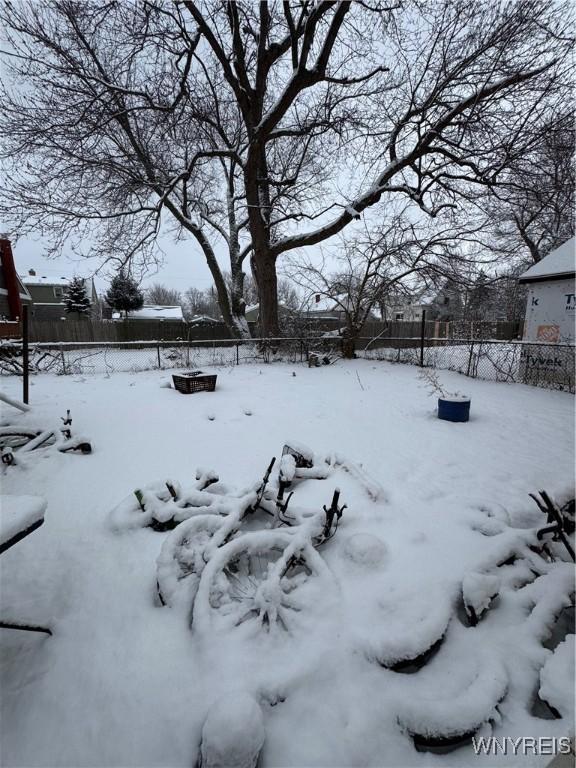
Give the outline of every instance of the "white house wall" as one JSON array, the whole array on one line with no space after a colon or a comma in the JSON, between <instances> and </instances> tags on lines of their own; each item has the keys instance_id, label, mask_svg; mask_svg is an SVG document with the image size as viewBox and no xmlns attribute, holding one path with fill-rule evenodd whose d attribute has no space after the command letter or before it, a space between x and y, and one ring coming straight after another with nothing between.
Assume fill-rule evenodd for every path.
<instances>
[{"instance_id":1,"label":"white house wall","mask_svg":"<svg viewBox=\"0 0 576 768\"><path fill-rule=\"evenodd\" d=\"M574 343L575 337L575 309L576 305L575 288L575 282L573 278L530 283L527 301L527 306L523 337L526 341L554 343Z\"/></svg>"}]
</instances>

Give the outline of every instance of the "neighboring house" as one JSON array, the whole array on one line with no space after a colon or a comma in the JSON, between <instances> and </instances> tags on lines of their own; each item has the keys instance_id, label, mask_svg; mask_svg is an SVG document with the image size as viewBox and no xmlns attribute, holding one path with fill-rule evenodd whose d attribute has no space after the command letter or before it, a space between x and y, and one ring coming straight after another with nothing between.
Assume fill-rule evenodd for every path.
<instances>
[{"instance_id":1,"label":"neighboring house","mask_svg":"<svg viewBox=\"0 0 576 768\"><path fill-rule=\"evenodd\" d=\"M340 322L345 319L345 310L333 299L316 293L311 295L299 311L300 315L308 320L315 321L319 321L334 320Z\"/></svg>"},{"instance_id":2,"label":"neighboring house","mask_svg":"<svg viewBox=\"0 0 576 768\"><path fill-rule=\"evenodd\" d=\"M41 276L36 274L35 270L30 269L27 276L22 277L22 281L29 292L32 299L32 315L35 320L65 320L72 316L66 312L64 297L71 278L61 277ZM98 301L93 279L85 278L86 294L91 302L92 306L96 306ZM77 320L77 316L74 312L73 317Z\"/></svg>"},{"instance_id":3,"label":"neighboring house","mask_svg":"<svg viewBox=\"0 0 576 768\"><path fill-rule=\"evenodd\" d=\"M575 237L550 253L520 276L519 283L528 286L528 295L523 337L524 341L555 343L575 343L575 309L576 305L575 286Z\"/></svg>"},{"instance_id":4,"label":"neighboring house","mask_svg":"<svg viewBox=\"0 0 576 768\"><path fill-rule=\"evenodd\" d=\"M347 314L353 315L356 308L352 300L347 295L341 294L333 298L317 294L312 294L310 298L300 310L299 314L309 320L316 321L334 320L342 323L346 321ZM365 320L371 321L376 319L375 315L370 311Z\"/></svg>"},{"instance_id":5,"label":"neighboring house","mask_svg":"<svg viewBox=\"0 0 576 768\"><path fill-rule=\"evenodd\" d=\"M124 314L116 311L112 313L112 320L135 320L144 322L173 321L184 321L182 307L178 305L144 305L140 310L129 311L127 319Z\"/></svg>"},{"instance_id":6,"label":"neighboring house","mask_svg":"<svg viewBox=\"0 0 576 768\"><path fill-rule=\"evenodd\" d=\"M462 309L462 296L456 288L447 284L441 288L424 289L412 296L397 297L388 303L386 307L388 320L401 321L418 321L422 319L423 312L425 311L427 320L451 321L459 317Z\"/></svg>"},{"instance_id":7,"label":"neighboring house","mask_svg":"<svg viewBox=\"0 0 576 768\"><path fill-rule=\"evenodd\" d=\"M340 296L337 300L314 292L296 311L279 302L278 306L279 317L291 317L310 322L344 323L346 319L346 297ZM246 308L245 314L247 322L259 322L259 304L255 304ZM366 320L375 320L374 316L371 312Z\"/></svg>"},{"instance_id":8,"label":"neighboring house","mask_svg":"<svg viewBox=\"0 0 576 768\"><path fill-rule=\"evenodd\" d=\"M0 238L0 321L2 326L0 336L5 338L13 335L20 336L20 329L19 322L22 316L22 305L31 305L32 300L30 294L16 272L14 264L10 240L6 238Z\"/></svg>"}]
</instances>

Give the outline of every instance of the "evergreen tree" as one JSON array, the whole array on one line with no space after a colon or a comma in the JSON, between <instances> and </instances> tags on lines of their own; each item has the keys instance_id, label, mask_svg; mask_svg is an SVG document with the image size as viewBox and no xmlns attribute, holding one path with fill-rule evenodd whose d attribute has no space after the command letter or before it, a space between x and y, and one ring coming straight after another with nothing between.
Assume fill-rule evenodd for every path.
<instances>
[{"instance_id":1,"label":"evergreen tree","mask_svg":"<svg viewBox=\"0 0 576 768\"><path fill-rule=\"evenodd\" d=\"M109 306L113 309L120 312L124 312L126 317L129 311L140 309L143 305L144 301L144 297L137 284L122 268L117 275L112 279L110 287L105 295L105 299Z\"/></svg>"},{"instance_id":2,"label":"evergreen tree","mask_svg":"<svg viewBox=\"0 0 576 768\"><path fill-rule=\"evenodd\" d=\"M86 287L84 279L80 277L74 277L69 284L64 295L64 302L67 314L75 312L85 316L91 313L91 302L86 292Z\"/></svg>"}]
</instances>

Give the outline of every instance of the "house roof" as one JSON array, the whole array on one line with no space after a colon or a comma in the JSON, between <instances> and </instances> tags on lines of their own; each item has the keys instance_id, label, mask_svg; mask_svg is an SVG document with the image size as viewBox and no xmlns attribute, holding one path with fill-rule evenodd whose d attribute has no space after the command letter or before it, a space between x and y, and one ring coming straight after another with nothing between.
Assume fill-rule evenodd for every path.
<instances>
[{"instance_id":1,"label":"house roof","mask_svg":"<svg viewBox=\"0 0 576 768\"><path fill-rule=\"evenodd\" d=\"M177 305L145 305L140 309L129 312L129 319L134 320L184 320L181 306ZM113 315L113 319L118 319L122 316L116 311Z\"/></svg>"},{"instance_id":2,"label":"house roof","mask_svg":"<svg viewBox=\"0 0 576 768\"><path fill-rule=\"evenodd\" d=\"M436 287L432 289L425 289L411 302L417 306L429 306L433 304L437 300L439 291Z\"/></svg>"},{"instance_id":3,"label":"house roof","mask_svg":"<svg viewBox=\"0 0 576 768\"><path fill-rule=\"evenodd\" d=\"M219 323L220 321L210 316L206 315L195 315L189 320L190 324L209 323Z\"/></svg>"},{"instance_id":4,"label":"house roof","mask_svg":"<svg viewBox=\"0 0 576 768\"><path fill-rule=\"evenodd\" d=\"M37 275L33 276L28 275L24 276L20 276L20 278L24 284L28 286L41 285L52 285L67 286L70 282L71 278L61 277L41 276Z\"/></svg>"},{"instance_id":5,"label":"house roof","mask_svg":"<svg viewBox=\"0 0 576 768\"><path fill-rule=\"evenodd\" d=\"M335 303L334 299L322 295L316 294L311 297L306 307L306 311L307 313L334 311L335 309Z\"/></svg>"},{"instance_id":6,"label":"house roof","mask_svg":"<svg viewBox=\"0 0 576 768\"><path fill-rule=\"evenodd\" d=\"M560 246L552 251L540 261L532 266L524 273L519 277L519 282L532 282L548 280L574 276L576 272L576 251L575 247L576 243L576 238L572 238Z\"/></svg>"},{"instance_id":7,"label":"house roof","mask_svg":"<svg viewBox=\"0 0 576 768\"><path fill-rule=\"evenodd\" d=\"M73 278L61 276L19 275L21 282L26 286L68 286ZM83 278L87 290L91 289L92 278Z\"/></svg>"}]
</instances>

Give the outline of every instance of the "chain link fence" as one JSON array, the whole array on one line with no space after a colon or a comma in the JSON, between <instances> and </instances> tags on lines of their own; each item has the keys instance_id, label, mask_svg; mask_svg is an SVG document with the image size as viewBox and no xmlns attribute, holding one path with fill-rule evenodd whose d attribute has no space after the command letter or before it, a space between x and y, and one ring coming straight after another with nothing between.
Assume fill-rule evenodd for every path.
<instances>
[{"instance_id":1,"label":"chain link fence","mask_svg":"<svg viewBox=\"0 0 576 768\"><path fill-rule=\"evenodd\" d=\"M213 340L188 342L179 341L110 343L63 343L57 344L39 343L30 345L29 365L31 373L53 373L59 375L76 375L109 374L120 372L136 372L149 370L194 369L205 367L220 367L254 363L268 363L279 361L298 363L307 361L311 351L334 357L340 353L340 339L336 337L314 339L293 338L241 340ZM0 347L0 373L4 375L22 375L22 345L17 342L4 342Z\"/></svg>"},{"instance_id":2,"label":"chain link fence","mask_svg":"<svg viewBox=\"0 0 576 768\"><path fill-rule=\"evenodd\" d=\"M187 369L233 366L243 364L265 364L279 361L305 364L314 352L318 363L331 362L341 354L341 338L333 335L313 338L286 338L258 340L226 340L110 343L34 344L30 345L30 370L32 374L46 372L61 375L85 375L154 370ZM503 382L516 382L571 392L575 391L575 357L573 345L548 345L506 340L451 338L386 337L382 338L361 338L357 340L357 355L361 358L411 364L455 371L470 377ZM5 375L22 375L22 344L6 341L0 345L0 374Z\"/></svg>"},{"instance_id":3,"label":"chain link fence","mask_svg":"<svg viewBox=\"0 0 576 768\"><path fill-rule=\"evenodd\" d=\"M385 343L370 344L359 354L369 359L411 364L440 369L456 371L469 377L501 382L514 382L575 393L575 346L565 344L549 344L483 339L426 339L423 345L418 339L396 339L386 339Z\"/></svg>"}]
</instances>

